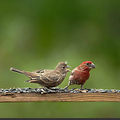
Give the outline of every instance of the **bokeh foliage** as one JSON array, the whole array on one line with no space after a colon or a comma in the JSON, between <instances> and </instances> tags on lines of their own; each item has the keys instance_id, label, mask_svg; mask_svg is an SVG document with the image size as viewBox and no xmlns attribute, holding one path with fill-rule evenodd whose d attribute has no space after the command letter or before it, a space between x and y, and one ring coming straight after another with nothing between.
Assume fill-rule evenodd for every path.
<instances>
[{"instance_id":1,"label":"bokeh foliage","mask_svg":"<svg viewBox=\"0 0 120 120\"><path fill-rule=\"evenodd\" d=\"M73 68L77 66L82 62L86 60L90 60L94 62L96 66L96 69L92 70L90 79L87 82L84 87L89 88L120 89L120 32L120 0L1 0L0 3L0 88L19 88L30 87L35 88L40 86L36 84L25 83L24 81L28 79L27 77L13 73L8 69L12 66L24 70L31 71L42 68L49 69L53 69L59 61L68 61L68 64ZM0 117L50 117L54 118L59 117L80 117L84 118L91 117L120 117L120 103L107 103L83 102L37 102L33 103L0 103L1 112L0 113ZM68 82L69 73L66 78L63 82L59 87L65 87ZM80 87L75 85L70 87Z\"/></svg>"}]
</instances>

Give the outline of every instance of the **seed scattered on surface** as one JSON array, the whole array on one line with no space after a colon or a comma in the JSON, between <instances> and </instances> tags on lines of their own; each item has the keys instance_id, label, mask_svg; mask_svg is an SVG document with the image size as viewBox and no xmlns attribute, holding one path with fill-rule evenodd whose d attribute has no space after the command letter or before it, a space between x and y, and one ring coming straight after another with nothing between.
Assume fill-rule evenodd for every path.
<instances>
[{"instance_id":1,"label":"seed scattered on surface","mask_svg":"<svg viewBox=\"0 0 120 120\"><path fill-rule=\"evenodd\" d=\"M56 88L50 88L52 89L44 88L17 88L3 89L1 87L0 92L1 93L37 93L42 94L57 93L120 93L120 90L110 89L74 89L76 88L70 89Z\"/></svg>"}]
</instances>

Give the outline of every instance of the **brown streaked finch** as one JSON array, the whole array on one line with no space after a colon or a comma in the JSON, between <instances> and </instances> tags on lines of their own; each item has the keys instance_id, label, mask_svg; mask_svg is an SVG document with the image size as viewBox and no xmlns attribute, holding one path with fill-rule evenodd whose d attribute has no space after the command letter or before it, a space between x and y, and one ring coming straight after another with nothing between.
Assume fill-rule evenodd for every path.
<instances>
[{"instance_id":1,"label":"brown streaked finch","mask_svg":"<svg viewBox=\"0 0 120 120\"><path fill-rule=\"evenodd\" d=\"M37 70L32 72L28 72L16 69L11 67L10 70L16 72L23 74L30 78L31 79L26 81L26 82L35 83L37 83L47 88L55 87L62 83L62 82L66 76L67 72L71 71L67 68L69 67L66 62L59 62L54 70L45 69Z\"/></svg>"},{"instance_id":2,"label":"brown streaked finch","mask_svg":"<svg viewBox=\"0 0 120 120\"><path fill-rule=\"evenodd\" d=\"M83 89L83 86L88 79L90 75L90 73L89 73L92 68L95 68L95 65L90 61L84 61L86 62L82 62L79 66L72 70L71 74L69 78L69 81L68 86L65 87L66 90L69 86L74 84L81 85L81 89Z\"/></svg>"}]
</instances>

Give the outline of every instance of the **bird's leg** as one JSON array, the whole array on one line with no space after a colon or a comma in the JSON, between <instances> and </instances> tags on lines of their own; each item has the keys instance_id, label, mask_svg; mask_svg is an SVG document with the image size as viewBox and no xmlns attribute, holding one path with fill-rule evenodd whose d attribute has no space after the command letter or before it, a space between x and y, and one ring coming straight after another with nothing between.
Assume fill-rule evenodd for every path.
<instances>
[{"instance_id":1,"label":"bird's leg","mask_svg":"<svg viewBox=\"0 0 120 120\"><path fill-rule=\"evenodd\" d=\"M83 84L81 84L81 89L83 89Z\"/></svg>"},{"instance_id":2,"label":"bird's leg","mask_svg":"<svg viewBox=\"0 0 120 120\"><path fill-rule=\"evenodd\" d=\"M64 88L65 89L69 89L67 88L71 85L69 85Z\"/></svg>"},{"instance_id":3,"label":"bird's leg","mask_svg":"<svg viewBox=\"0 0 120 120\"><path fill-rule=\"evenodd\" d=\"M69 89L67 88L71 85L70 80L68 84L64 89Z\"/></svg>"}]
</instances>

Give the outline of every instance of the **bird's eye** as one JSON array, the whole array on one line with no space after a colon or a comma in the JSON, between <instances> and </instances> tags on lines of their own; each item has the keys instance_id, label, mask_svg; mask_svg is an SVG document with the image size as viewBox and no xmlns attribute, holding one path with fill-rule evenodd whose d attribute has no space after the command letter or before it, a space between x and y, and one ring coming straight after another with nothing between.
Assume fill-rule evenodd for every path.
<instances>
[{"instance_id":1,"label":"bird's eye","mask_svg":"<svg viewBox=\"0 0 120 120\"><path fill-rule=\"evenodd\" d=\"M89 63L87 63L85 64L89 65Z\"/></svg>"},{"instance_id":2,"label":"bird's eye","mask_svg":"<svg viewBox=\"0 0 120 120\"><path fill-rule=\"evenodd\" d=\"M66 66L63 66L63 70L65 67Z\"/></svg>"}]
</instances>

